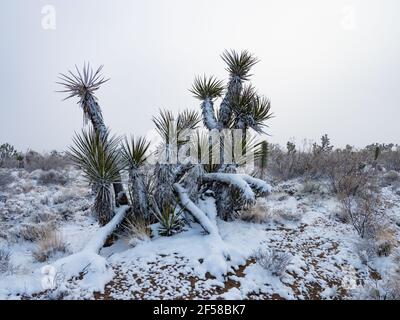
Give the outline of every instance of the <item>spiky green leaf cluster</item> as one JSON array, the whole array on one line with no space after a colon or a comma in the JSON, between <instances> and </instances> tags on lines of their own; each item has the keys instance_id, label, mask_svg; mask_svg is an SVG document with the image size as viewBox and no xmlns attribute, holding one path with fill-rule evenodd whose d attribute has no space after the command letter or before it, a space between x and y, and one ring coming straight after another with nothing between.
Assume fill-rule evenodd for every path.
<instances>
[{"instance_id":1,"label":"spiky green leaf cluster","mask_svg":"<svg viewBox=\"0 0 400 320\"><path fill-rule=\"evenodd\" d=\"M111 137L108 130L105 135L99 135L91 128L88 130L82 130L82 134L76 134L73 139L74 145L71 146L67 154L71 159L84 173L87 179L94 185L103 184L110 184L119 181L119 171L121 170L122 164L118 147L120 139L112 135Z\"/></svg>"},{"instance_id":2,"label":"spiky green leaf cluster","mask_svg":"<svg viewBox=\"0 0 400 320\"><path fill-rule=\"evenodd\" d=\"M201 120L198 113L195 111L186 110L180 113L176 119L170 110L160 110L159 116L153 117L153 122L155 125L157 131L161 137L164 145L170 145L175 144L179 146L187 141L187 135L189 134L189 130L195 130L200 122Z\"/></svg>"},{"instance_id":3,"label":"spiky green leaf cluster","mask_svg":"<svg viewBox=\"0 0 400 320\"><path fill-rule=\"evenodd\" d=\"M259 96L257 95L254 100L253 102L253 106L250 111L252 122L250 125L253 129L259 133L263 133L263 127L267 127L268 126L264 123L268 120L269 120L274 117L273 113L271 111L271 103L269 99L265 97Z\"/></svg>"},{"instance_id":4,"label":"spiky green leaf cluster","mask_svg":"<svg viewBox=\"0 0 400 320\"><path fill-rule=\"evenodd\" d=\"M209 99L213 100L214 99L221 96L222 92L224 88L223 86L223 82L219 80L212 76L207 78L204 74L203 78L199 76L195 78L194 84L190 90L190 92L194 94L194 97L202 101Z\"/></svg>"},{"instance_id":5,"label":"spiky green leaf cluster","mask_svg":"<svg viewBox=\"0 0 400 320\"><path fill-rule=\"evenodd\" d=\"M122 153L122 156L126 166L130 168L135 167L133 168L138 168L144 164L148 158L149 155L148 152L150 146L150 142L143 137L135 138L133 135L129 141L126 137L121 149Z\"/></svg>"},{"instance_id":6,"label":"spiky green leaf cluster","mask_svg":"<svg viewBox=\"0 0 400 320\"><path fill-rule=\"evenodd\" d=\"M82 100L88 93L93 95L95 91L99 89L101 85L109 80L104 78L101 73L103 66L100 66L95 72L90 65L85 63L81 72L77 66L75 66L76 72L68 71L68 74L61 73L59 77L60 81L58 84L62 85L66 89L57 92L63 92L69 94L64 100L77 96Z\"/></svg>"},{"instance_id":7,"label":"spiky green leaf cluster","mask_svg":"<svg viewBox=\"0 0 400 320\"><path fill-rule=\"evenodd\" d=\"M251 75L249 73L251 69L258 61L256 57L246 50L242 51L239 53L234 50L225 50L221 56L223 60L227 65L227 70L232 78L238 78L244 81L248 80Z\"/></svg>"},{"instance_id":8,"label":"spiky green leaf cluster","mask_svg":"<svg viewBox=\"0 0 400 320\"><path fill-rule=\"evenodd\" d=\"M160 210L157 205L153 205L153 213L160 225L158 229L160 235L165 236L171 236L181 231L184 225L184 223L182 219L182 215L183 211L178 205L174 204L164 205Z\"/></svg>"}]
</instances>

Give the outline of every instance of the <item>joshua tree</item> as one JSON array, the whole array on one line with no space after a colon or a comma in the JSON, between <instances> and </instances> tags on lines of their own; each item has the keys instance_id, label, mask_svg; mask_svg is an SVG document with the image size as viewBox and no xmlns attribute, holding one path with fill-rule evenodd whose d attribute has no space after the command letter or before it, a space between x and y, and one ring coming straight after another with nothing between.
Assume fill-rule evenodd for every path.
<instances>
[{"instance_id":1,"label":"joshua tree","mask_svg":"<svg viewBox=\"0 0 400 320\"><path fill-rule=\"evenodd\" d=\"M82 131L82 135L76 135L73 139L74 144L67 153L74 163L81 169L91 185L92 185L95 192L95 196L94 211L100 224L104 225L111 220L115 203L114 194L112 190L112 184L119 180L119 173L122 168L122 164L120 159L118 146L119 144L119 139L115 137L110 137L107 130L101 135L96 132L92 129L88 131Z\"/></svg>"},{"instance_id":2,"label":"joshua tree","mask_svg":"<svg viewBox=\"0 0 400 320\"><path fill-rule=\"evenodd\" d=\"M69 94L64 100L75 97L79 98L78 104L79 104L83 111L84 122L85 124L90 121L96 133L102 138L107 134L107 128L104 122L102 112L97 100L95 93L100 87L103 84L109 80L104 78L101 73L103 66L101 66L95 71L91 68L89 64L84 64L82 72L76 66L76 74L68 70L68 74L60 74L60 78L61 82L56 82L64 87L64 90L58 91ZM116 200L126 198L124 196L123 187L121 183L121 179L116 179L113 185L116 198ZM120 204L118 200L116 204Z\"/></svg>"},{"instance_id":3,"label":"joshua tree","mask_svg":"<svg viewBox=\"0 0 400 320\"><path fill-rule=\"evenodd\" d=\"M217 129L221 131L227 129L238 129L243 131L243 142L247 141L247 130L252 129L257 133L262 133L267 121L272 118L271 107L270 100L262 96L258 95L252 84L243 84L250 79L250 70L259 60L247 51L237 52L233 50L223 52L222 58L227 65L227 70L229 73L229 81L226 89L226 93L217 112L218 117L215 116L213 100L218 97L222 91L222 83L213 77L208 78L196 78L191 91L196 97L202 101L201 107L203 111L203 121L208 130ZM235 205L237 196L230 186L220 186L220 192L217 193L217 206L219 214L225 219L231 219L237 205ZM221 135L220 146L220 165L217 170L219 173L235 173L238 164L234 162L227 164L224 158L224 152L226 141L235 138Z\"/></svg>"}]
</instances>

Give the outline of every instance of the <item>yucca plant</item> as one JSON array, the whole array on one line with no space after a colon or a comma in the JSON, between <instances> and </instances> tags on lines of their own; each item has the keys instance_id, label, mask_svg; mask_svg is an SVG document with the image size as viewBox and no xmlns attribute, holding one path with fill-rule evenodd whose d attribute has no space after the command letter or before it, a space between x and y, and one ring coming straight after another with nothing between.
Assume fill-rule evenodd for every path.
<instances>
[{"instance_id":1,"label":"yucca plant","mask_svg":"<svg viewBox=\"0 0 400 320\"><path fill-rule=\"evenodd\" d=\"M159 208L158 205L154 204L153 207L154 210L153 213L160 225L158 231L160 235L165 236L171 236L181 231L184 225L184 222L182 218L183 209L181 209L177 204L171 203L169 204L165 204L163 207Z\"/></svg>"},{"instance_id":2,"label":"yucca plant","mask_svg":"<svg viewBox=\"0 0 400 320\"><path fill-rule=\"evenodd\" d=\"M83 116L85 125L89 121L90 121L95 132L101 137L105 136L107 133L107 128L104 122L102 112L95 93L101 86L103 84L108 81L101 73L103 66L101 66L94 71L90 64L85 63L81 72L77 66L75 66L76 71L75 72L70 71L66 74L61 73L59 77L60 81L56 82L65 88L57 92L67 93L67 96L64 100L76 97L79 99L78 102L83 111ZM124 192L120 178L115 181L113 185L116 196L122 199L124 198Z\"/></svg>"},{"instance_id":3,"label":"yucca plant","mask_svg":"<svg viewBox=\"0 0 400 320\"><path fill-rule=\"evenodd\" d=\"M115 195L112 188L112 184L119 180L119 173L122 168L122 163L118 147L120 139L114 136L110 136L109 131L107 131L101 135L91 129L87 131L83 130L81 134L76 134L73 139L74 145L70 147L67 154L70 158L83 172L86 178L92 186L95 193L94 212L100 224L104 225L110 221L113 216L114 204Z\"/></svg>"},{"instance_id":4,"label":"yucca plant","mask_svg":"<svg viewBox=\"0 0 400 320\"><path fill-rule=\"evenodd\" d=\"M149 217L148 206L149 206L148 199L148 191L146 188L143 172L141 170L149 156L149 151L150 143L144 138L140 137L136 139L132 136L130 140L126 139L122 145L122 155L125 167L127 169L129 176L129 194L134 214L138 214L147 219Z\"/></svg>"},{"instance_id":5,"label":"yucca plant","mask_svg":"<svg viewBox=\"0 0 400 320\"><path fill-rule=\"evenodd\" d=\"M257 174L260 179L265 179L266 172L269 158L269 146L268 142L265 140L263 141L262 141L257 145L258 149L255 156L256 160L258 163L258 170Z\"/></svg>"}]
</instances>

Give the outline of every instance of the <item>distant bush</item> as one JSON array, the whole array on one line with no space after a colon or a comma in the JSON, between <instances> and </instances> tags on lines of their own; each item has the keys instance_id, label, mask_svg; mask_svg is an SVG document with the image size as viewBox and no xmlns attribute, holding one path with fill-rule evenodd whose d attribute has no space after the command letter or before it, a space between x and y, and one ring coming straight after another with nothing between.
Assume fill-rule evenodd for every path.
<instances>
[{"instance_id":1,"label":"distant bush","mask_svg":"<svg viewBox=\"0 0 400 320\"><path fill-rule=\"evenodd\" d=\"M393 170L391 170L384 174L383 179L386 184L390 185L396 182L400 181L400 173L397 172Z\"/></svg>"},{"instance_id":2,"label":"distant bush","mask_svg":"<svg viewBox=\"0 0 400 320\"><path fill-rule=\"evenodd\" d=\"M286 270L291 261L292 257L290 254L274 249L270 249L260 248L252 255L258 264L273 275L278 276L282 276Z\"/></svg>"},{"instance_id":3,"label":"distant bush","mask_svg":"<svg viewBox=\"0 0 400 320\"><path fill-rule=\"evenodd\" d=\"M22 156L13 146L7 143L5 143L0 145L0 167L7 168L16 168L21 166L23 157Z\"/></svg>"},{"instance_id":4,"label":"distant bush","mask_svg":"<svg viewBox=\"0 0 400 320\"><path fill-rule=\"evenodd\" d=\"M26 170L31 172L35 170L40 169L46 171L53 170L57 170L65 168L70 163L68 159L63 155L55 151L54 151L49 154L42 155L34 151L30 151L25 154L24 161L24 167Z\"/></svg>"},{"instance_id":5,"label":"distant bush","mask_svg":"<svg viewBox=\"0 0 400 320\"><path fill-rule=\"evenodd\" d=\"M11 173L6 171L4 172L0 172L0 190L1 190L6 187L10 184L15 181L15 179Z\"/></svg>"},{"instance_id":6,"label":"distant bush","mask_svg":"<svg viewBox=\"0 0 400 320\"><path fill-rule=\"evenodd\" d=\"M52 169L51 170L42 172L39 176L38 181L40 184L45 185L64 185L68 182L68 178L63 174L59 172Z\"/></svg>"}]
</instances>

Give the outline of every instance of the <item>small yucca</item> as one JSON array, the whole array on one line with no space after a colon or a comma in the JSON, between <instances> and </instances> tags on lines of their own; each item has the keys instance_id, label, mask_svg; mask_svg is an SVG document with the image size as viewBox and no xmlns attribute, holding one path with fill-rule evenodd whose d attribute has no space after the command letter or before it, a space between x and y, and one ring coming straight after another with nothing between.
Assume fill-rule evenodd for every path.
<instances>
[{"instance_id":1,"label":"small yucca","mask_svg":"<svg viewBox=\"0 0 400 320\"><path fill-rule=\"evenodd\" d=\"M182 217L183 210L179 206L175 204L165 204L162 208L158 208L157 204L153 203L153 213L160 224L159 229L159 234L163 236L171 236L181 231L184 225Z\"/></svg>"},{"instance_id":2,"label":"small yucca","mask_svg":"<svg viewBox=\"0 0 400 320\"><path fill-rule=\"evenodd\" d=\"M110 137L108 130L102 137L91 128L87 131L83 130L81 134L78 134L73 138L74 146L71 146L67 154L77 166L81 169L96 193L94 211L101 225L103 225L110 221L113 215L114 203L115 196L112 188L112 184L119 181L119 172L122 167L121 159L118 147L120 139L114 136Z\"/></svg>"}]
</instances>

